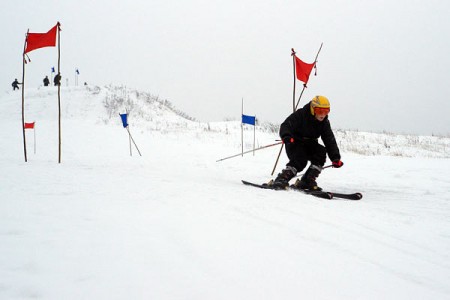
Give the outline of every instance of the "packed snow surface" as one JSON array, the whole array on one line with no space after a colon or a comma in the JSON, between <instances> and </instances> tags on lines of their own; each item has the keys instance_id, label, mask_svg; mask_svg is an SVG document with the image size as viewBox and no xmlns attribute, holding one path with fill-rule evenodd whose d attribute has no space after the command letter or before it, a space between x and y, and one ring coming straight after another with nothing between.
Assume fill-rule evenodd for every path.
<instances>
[{"instance_id":1,"label":"packed snow surface","mask_svg":"<svg viewBox=\"0 0 450 300\"><path fill-rule=\"evenodd\" d=\"M217 160L241 152L241 130L238 121L203 123L187 118L167 102L149 94L118 87L103 87L62 87L61 92L61 163L58 165L58 100L56 87L27 90L25 94L25 122L36 122L35 130L26 130L28 162L25 162L21 122L21 93L7 92L0 96L1 119L0 146L1 173L0 190L0 299L312 299L450 299L450 144L448 138L335 131L345 164L341 169L325 169L317 182L326 190L344 192L361 192L365 197L361 201L325 200L292 191L269 191L242 185L241 179L260 183L269 180L280 145L219 162ZM277 134L263 126L256 126L256 147L276 143ZM129 110L130 132L142 156L137 151L129 136L118 115ZM245 125L244 151L253 148L253 127ZM287 161L283 152L277 168L278 173Z\"/></svg>"}]
</instances>

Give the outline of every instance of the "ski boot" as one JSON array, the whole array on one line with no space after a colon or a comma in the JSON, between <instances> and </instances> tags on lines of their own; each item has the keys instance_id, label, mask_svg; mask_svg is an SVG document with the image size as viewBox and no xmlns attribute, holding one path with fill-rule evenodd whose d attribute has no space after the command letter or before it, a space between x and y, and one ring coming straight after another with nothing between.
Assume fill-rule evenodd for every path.
<instances>
[{"instance_id":1,"label":"ski boot","mask_svg":"<svg viewBox=\"0 0 450 300\"><path fill-rule=\"evenodd\" d=\"M282 170L282 172L278 174L275 180L273 181L272 186L276 189L287 189L289 185L289 181L294 177L296 176L297 172L295 168L291 166L287 166L286 168Z\"/></svg>"},{"instance_id":2,"label":"ski boot","mask_svg":"<svg viewBox=\"0 0 450 300\"><path fill-rule=\"evenodd\" d=\"M322 167L314 165L310 165L310 166L303 176L302 176L301 180L297 180L294 185L297 188L310 191L321 191L322 189L317 184L316 180L319 175L320 175L322 168Z\"/></svg>"}]
</instances>

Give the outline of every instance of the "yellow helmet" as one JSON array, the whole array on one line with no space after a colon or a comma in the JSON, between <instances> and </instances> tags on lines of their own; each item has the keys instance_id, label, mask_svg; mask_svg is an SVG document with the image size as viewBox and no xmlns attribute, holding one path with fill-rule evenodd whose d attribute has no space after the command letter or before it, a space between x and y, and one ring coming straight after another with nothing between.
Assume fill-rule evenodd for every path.
<instances>
[{"instance_id":1,"label":"yellow helmet","mask_svg":"<svg viewBox=\"0 0 450 300\"><path fill-rule=\"evenodd\" d=\"M316 96L311 100L310 109L312 115L315 115L315 109L317 108L322 110L323 111L327 111L327 114L330 110L330 104L329 100L326 97L318 95L319 96Z\"/></svg>"}]
</instances>

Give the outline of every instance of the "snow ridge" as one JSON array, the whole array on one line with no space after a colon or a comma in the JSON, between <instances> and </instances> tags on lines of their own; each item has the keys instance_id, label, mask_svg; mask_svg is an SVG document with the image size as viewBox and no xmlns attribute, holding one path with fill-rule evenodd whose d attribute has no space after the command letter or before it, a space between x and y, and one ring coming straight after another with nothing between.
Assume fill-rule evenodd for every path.
<instances>
[{"instance_id":1,"label":"snow ridge","mask_svg":"<svg viewBox=\"0 0 450 300\"><path fill-rule=\"evenodd\" d=\"M239 121L207 122L200 122L174 107L170 101L151 94L122 86L109 85L102 87L94 86L72 87L61 87L63 119L72 118L96 123L111 124L121 124L117 114L128 112L130 125L142 131L156 132L160 134L175 134L179 132L184 132L194 136L198 136L207 133L220 134L229 142L233 144L240 144L241 125ZM450 158L450 137L405 135L389 133L374 133L335 129L335 134L341 151L350 152L362 155L373 156L379 155L407 157ZM58 90L54 87L41 87L36 89L27 89L26 94L26 121L45 119L47 114L53 114L52 117L56 117L56 110L55 103ZM280 125L267 122L258 122L256 129L257 147L272 143L279 138L277 133ZM4 102L16 106L10 110L17 112L17 100L19 93L7 92ZM247 136L253 135L253 127L245 125L244 129ZM246 146L254 147L247 142Z\"/></svg>"}]
</instances>

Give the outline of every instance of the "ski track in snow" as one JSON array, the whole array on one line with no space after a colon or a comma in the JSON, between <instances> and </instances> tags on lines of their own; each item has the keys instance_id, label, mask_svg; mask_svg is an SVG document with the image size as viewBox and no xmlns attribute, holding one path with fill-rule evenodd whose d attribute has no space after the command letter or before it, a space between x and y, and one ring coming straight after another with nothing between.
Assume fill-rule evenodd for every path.
<instances>
[{"instance_id":1,"label":"ski track in snow","mask_svg":"<svg viewBox=\"0 0 450 300\"><path fill-rule=\"evenodd\" d=\"M319 179L319 184L326 190L341 192L361 192L365 195L361 201L331 200L320 199L293 191L262 190L241 184L241 179L257 182L267 181L279 150L278 146L218 163L217 159L240 152L240 133L234 123L203 124L182 119L159 103L153 104L148 98L138 101L124 89L104 88L63 88L63 143L62 164L57 164L57 138L55 89L29 91L27 97L27 121L36 120L37 152L33 153L33 133L27 130L28 164L23 161L19 94L7 93L0 104L7 115L1 120L0 144L2 172L0 185L0 299L342 299L450 299L450 259L450 160L419 156L415 157L367 156L346 152L342 154L345 165L340 169L325 169ZM133 148L133 156L129 155L128 135L122 127L117 112L124 112L126 101L108 113L104 106L105 99L121 98L133 100L134 114L130 114L130 130L142 153L141 158ZM272 144L277 135L258 131L258 144ZM284 152L278 166L278 172L286 162Z\"/></svg>"}]
</instances>

